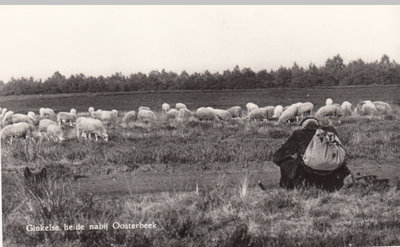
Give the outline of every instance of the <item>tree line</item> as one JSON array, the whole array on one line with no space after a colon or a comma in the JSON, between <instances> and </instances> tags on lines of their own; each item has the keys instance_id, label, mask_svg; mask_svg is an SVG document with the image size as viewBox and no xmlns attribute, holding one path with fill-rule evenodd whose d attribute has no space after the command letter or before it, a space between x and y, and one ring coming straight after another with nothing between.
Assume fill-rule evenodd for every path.
<instances>
[{"instance_id":1,"label":"tree line","mask_svg":"<svg viewBox=\"0 0 400 247\"><path fill-rule=\"evenodd\" d=\"M343 60L339 54L332 58L328 58L323 66L317 66L311 63L306 69L295 63L290 67L281 67L276 70L262 70L255 72L249 68L240 68L236 66L231 70L212 73L208 72L188 74L185 70L179 74L174 72L160 71L152 71L147 74L139 72L128 76L118 73L106 77L102 76L95 77L82 74L71 75L68 78L57 71L50 77L45 80L36 80L32 77L11 78L7 83L0 81L0 95L50 94L65 93L106 92L121 92L159 90L211 90L234 89L259 89L280 87L285 88L309 88L323 86L368 85L379 85L400 84L400 65L384 54L379 61L367 63L360 59L344 64Z\"/></svg>"}]
</instances>

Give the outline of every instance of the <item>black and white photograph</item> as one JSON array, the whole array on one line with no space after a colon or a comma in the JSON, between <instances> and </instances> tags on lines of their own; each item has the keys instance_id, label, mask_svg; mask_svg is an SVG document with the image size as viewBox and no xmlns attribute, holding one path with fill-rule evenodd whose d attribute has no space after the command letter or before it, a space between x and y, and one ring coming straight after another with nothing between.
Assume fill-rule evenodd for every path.
<instances>
[{"instance_id":1,"label":"black and white photograph","mask_svg":"<svg viewBox=\"0 0 400 247\"><path fill-rule=\"evenodd\" d=\"M318 246L400 246L400 5L243 5L0 5L0 99L2 246Z\"/></svg>"}]
</instances>

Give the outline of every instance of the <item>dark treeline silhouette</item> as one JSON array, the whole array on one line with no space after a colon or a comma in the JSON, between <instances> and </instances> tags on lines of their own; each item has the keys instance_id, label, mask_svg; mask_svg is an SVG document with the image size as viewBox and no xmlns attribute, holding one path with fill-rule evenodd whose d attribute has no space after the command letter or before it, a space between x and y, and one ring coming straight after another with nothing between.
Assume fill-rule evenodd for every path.
<instances>
[{"instance_id":1,"label":"dark treeline silhouette","mask_svg":"<svg viewBox=\"0 0 400 247\"><path fill-rule=\"evenodd\" d=\"M255 72L249 68L241 69L237 66L231 70L226 70L222 73L212 73L208 72L188 74L185 70L179 74L174 72L160 71L152 71L148 74L138 73L127 76L117 73L107 77L100 76L96 77L81 74L71 75L68 79L58 71L44 81L31 78L13 78L7 83L0 81L0 95L43 94L70 93L99 92L120 92L162 90L211 90L234 89L258 89L279 87L296 88L326 86L367 85L377 85L400 84L400 65L384 54L379 61L367 63L360 59L344 64L340 54L328 59L324 65L319 67L311 63L307 68L300 67L296 62L292 67L281 67L276 70L263 70Z\"/></svg>"}]
</instances>

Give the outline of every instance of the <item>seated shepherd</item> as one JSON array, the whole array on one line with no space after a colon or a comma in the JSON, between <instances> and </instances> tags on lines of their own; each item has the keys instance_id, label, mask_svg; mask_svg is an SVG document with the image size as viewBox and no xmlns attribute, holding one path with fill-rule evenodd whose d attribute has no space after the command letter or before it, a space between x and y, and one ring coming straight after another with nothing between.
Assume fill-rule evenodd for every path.
<instances>
[{"instance_id":1,"label":"seated shepherd","mask_svg":"<svg viewBox=\"0 0 400 247\"><path fill-rule=\"evenodd\" d=\"M334 191L343 187L345 178L351 173L346 164L345 157L346 153L337 135L336 129L332 126L321 126L317 119L309 117L304 119L300 125L300 129L295 131L292 135L273 155L273 162L280 167L281 176L280 183L281 187L289 189L312 186L318 187L330 191Z\"/></svg>"}]
</instances>

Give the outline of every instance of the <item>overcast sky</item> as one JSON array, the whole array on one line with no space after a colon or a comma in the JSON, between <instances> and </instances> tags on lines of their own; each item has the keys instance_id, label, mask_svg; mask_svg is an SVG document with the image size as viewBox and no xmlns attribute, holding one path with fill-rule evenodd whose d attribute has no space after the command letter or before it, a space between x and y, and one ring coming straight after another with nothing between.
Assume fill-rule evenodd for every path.
<instances>
[{"instance_id":1,"label":"overcast sky","mask_svg":"<svg viewBox=\"0 0 400 247\"><path fill-rule=\"evenodd\" d=\"M6 82L12 77L22 77L46 78L58 71L67 76L79 73L96 76L101 75L107 76L119 71L126 75L138 72L148 73L152 70L160 70L164 68L168 71L202 72L207 69L212 72L231 69L238 64L241 68L249 67L256 71L263 69L276 69L282 66L292 66L294 61L303 67L312 62L318 65L323 65L327 58L340 54L346 63L361 58L367 62L379 60L383 53L400 63L400 6L281 6L265 5L263 6L0 6L0 79Z\"/></svg>"}]
</instances>

